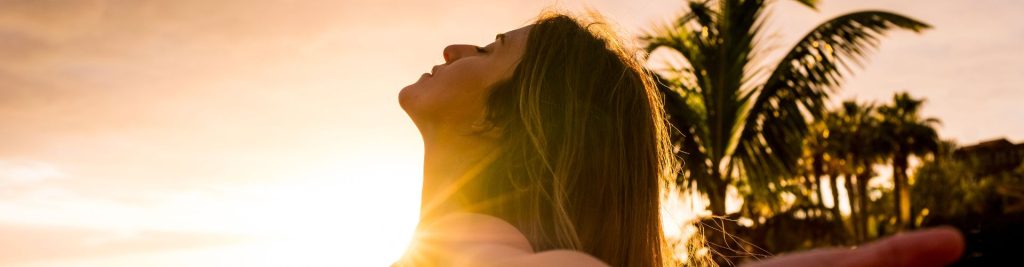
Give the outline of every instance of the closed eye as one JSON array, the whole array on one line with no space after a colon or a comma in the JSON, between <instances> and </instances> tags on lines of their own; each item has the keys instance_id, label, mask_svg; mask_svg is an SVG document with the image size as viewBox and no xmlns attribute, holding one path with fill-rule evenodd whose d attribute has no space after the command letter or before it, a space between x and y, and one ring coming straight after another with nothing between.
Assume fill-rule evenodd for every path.
<instances>
[{"instance_id":1,"label":"closed eye","mask_svg":"<svg viewBox=\"0 0 1024 267\"><path fill-rule=\"evenodd\" d=\"M483 54L487 53L489 52L485 49L487 48L477 46L475 47L477 52Z\"/></svg>"}]
</instances>

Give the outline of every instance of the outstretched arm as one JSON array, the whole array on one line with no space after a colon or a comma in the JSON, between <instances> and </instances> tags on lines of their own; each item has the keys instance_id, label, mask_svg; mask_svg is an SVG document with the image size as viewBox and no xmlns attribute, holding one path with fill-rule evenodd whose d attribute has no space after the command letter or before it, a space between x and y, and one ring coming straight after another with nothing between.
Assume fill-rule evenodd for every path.
<instances>
[{"instance_id":1,"label":"outstretched arm","mask_svg":"<svg viewBox=\"0 0 1024 267\"><path fill-rule=\"evenodd\" d=\"M932 229L902 234L876 241L854 249L844 249L836 248L815 250L776 257L748 265L749 267L814 266L845 267L919 266L945 266L952 263L960 257L964 249L964 237L956 230L949 227L941 227Z\"/></svg>"}]
</instances>

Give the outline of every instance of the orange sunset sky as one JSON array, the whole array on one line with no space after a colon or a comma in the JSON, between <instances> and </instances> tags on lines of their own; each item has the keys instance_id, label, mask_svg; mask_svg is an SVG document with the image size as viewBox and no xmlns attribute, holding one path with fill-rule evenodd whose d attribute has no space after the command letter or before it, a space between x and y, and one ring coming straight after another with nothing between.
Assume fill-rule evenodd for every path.
<instances>
[{"instance_id":1,"label":"orange sunset sky","mask_svg":"<svg viewBox=\"0 0 1024 267\"><path fill-rule=\"evenodd\" d=\"M416 128L397 105L397 92L441 60L441 49L452 43L487 44L495 34L525 25L547 6L577 11L586 5L603 13L627 33L637 33L682 14L683 0L623 1L488 1L466 0L445 1L97 0L0 0L0 266L383 266L396 259L407 242L418 216L422 148ZM890 10L923 20L936 27L922 34L898 33L889 36L862 71L849 80L838 99L887 101L893 92L905 90L928 99L923 113L942 119L941 136L965 144L1001 137L1024 142L1024 37L1024 0L870 0L852 1L824 0L818 12L781 0L772 8L770 46L784 50L818 23L842 13L865 9Z\"/></svg>"}]
</instances>

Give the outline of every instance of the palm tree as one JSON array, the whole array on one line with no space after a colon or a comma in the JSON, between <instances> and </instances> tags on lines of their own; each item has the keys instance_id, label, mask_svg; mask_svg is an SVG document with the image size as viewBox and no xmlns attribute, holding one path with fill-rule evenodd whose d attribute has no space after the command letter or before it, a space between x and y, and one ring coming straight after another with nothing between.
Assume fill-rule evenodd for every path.
<instances>
[{"instance_id":1,"label":"palm tree","mask_svg":"<svg viewBox=\"0 0 1024 267\"><path fill-rule=\"evenodd\" d=\"M781 177L794 175L796 163L803 153L802 141L808 132L808 121L823 114L828 96L841 84L844 74L853 70L849 64L863 62L867 52L878 45L880 36L892 29L905 29L918 32L931 26L901 15L882 11L855 12L837 17L819 25L794 45L780 62L773 67L754 64L763 50L758 41L762 35L768 0L690 0L688 12L672 24L660 28L642 38L647 44L648 52L664 47L678 52L685 61L685 67L671 70L669 76L660 78L669 85L662 87L671 124L681 132L674 137L685 167L676 182L686 186L693 185L709 197L711 210L714 215L725 215L726 188L741 181L757 190L750 190L760 198L771 200L777 198L766 189ZM816 8L817 0L795 0L807 7Z\"/></svg>"},{"instance_id":2,"label":"palm tree","mask_svg":"<svg viewBox=\"0 0 1024 267\"><path fill-rule=\"evenodd\" d=\"M831 222L836 225L838 236L845 240L846 234L846 229L841 212L838 188L838 178L840 174L845 174L846 164L844 158L840 156L845 154L844 147L839 145L836 140L842 115L835 111L829 111L809 125L809 131L804 141L805 153L809 155L804 160L809 163L813 179L819 183L813 190L820 196L822 195L822 176L827 176L828 180L829 194L828 198L833 204L831 208ZM824 196L819 198L823 207Z\"/></svg>"},{"instance_id":3,"label":"palm tree","mask_svg":"<svg viewBox=\"0 0 1024 267\"><path fill-rule=\"evenodd\" d=\"M837 156L842 158L848 164L844 171L847 178L846 184L851 211L851 218L855 240L858 243L867 239L868 212L867 203L868 199L867 186L874 174L872 166L881 160L881 145L879 135L879 121L874 105L859 103L849 100L843 102L839 110L833 112L836 119L832 127L830 143L836 146Z\"/></svg>"},{"instance_id":4,"label":"palm tree","mask_svg":"<svg viewBox=\"0 0 1024 267\"><path fill-rule=\"evenodd\" d=\"M935 126L941 122L935 118L923 118L919 115L919 111L924 102L924 99L916 99L905 92L895 94L892 103L879 108L879 114L883 117L880 126L881 137L887 145L886 153L892 161L897 224L899 228L907 228L914 221L910 211L909 186L907 171L908 165L908 159L911 155L920 156L936 152L940 143Z\"/></svg>"},{"instance_id":5,"label":"palm tree","mask_svg":"<svg viewBox=\"0 0 1024 267\"><path fill-rule=\"evenodd\" d=\"M809 127L809 131L804 142L805 152L805 160L807 172L810 174L810 181L806 182L809 190L814 190L811 193L817 197L817 204L820 208L824 208L823 202L825 198L822 191L822 177L825 173L826 161L832 158L827 158L830 148L829 143L830 134L827 123L822 118L813 122Z\"/></svg>"}]
</instances>

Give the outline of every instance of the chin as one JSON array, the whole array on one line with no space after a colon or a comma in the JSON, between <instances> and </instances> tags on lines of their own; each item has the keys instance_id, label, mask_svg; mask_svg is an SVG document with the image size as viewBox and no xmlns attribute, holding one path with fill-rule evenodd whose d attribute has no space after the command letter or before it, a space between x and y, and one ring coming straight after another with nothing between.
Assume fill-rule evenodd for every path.
<instances>
[{"instance_id":1,"label":"chin","mask_svg":"<svg viewBox=\"0 0 1024 267\"><path fill-rule=\"evenodd\" d=\"M423 97L426 89L418 80L417 82L409 85L401 89L398 95L399 106L411 117L416 117L415 115L420 113L423 108Z\"/></svg>"},{"instance_id":2,"label":"chin","mask_svg":"<svg viewBox=\"0 0 1024 267\"><path fill-rule=\"evenodd\" d=\"M416 89L410 88L416 86L413 84L402 88L398 94L398 100L400 107L408 113L410 109L411 99L414 93L412 92Z\"/></svg>"}]
</instances>

